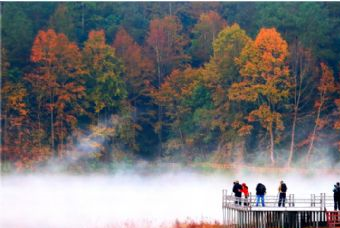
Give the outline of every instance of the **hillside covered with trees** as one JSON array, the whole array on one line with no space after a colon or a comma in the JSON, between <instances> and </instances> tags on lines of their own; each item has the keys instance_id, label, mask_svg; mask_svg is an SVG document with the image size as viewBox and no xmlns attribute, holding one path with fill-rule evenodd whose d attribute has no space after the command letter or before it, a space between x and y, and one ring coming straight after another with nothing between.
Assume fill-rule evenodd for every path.
<instances>
[{"instance_id":1,"label":"hillside covered with trees","mask_svg":"<svg viewBox=\"0 0 340 228\"><path fill-rule=\"evenodd\" d=\"M94 168L117 162L141 159L171 162L195 162L208 161L216 163L269 165L290 167L299 164L334 164L340 161L340 2L280 2L276 3L190 2L34 2L1 2L1 162L19 169L33 169L52 160L62 163L68 160L80 166Z\"/></svg>"}]
</instances>

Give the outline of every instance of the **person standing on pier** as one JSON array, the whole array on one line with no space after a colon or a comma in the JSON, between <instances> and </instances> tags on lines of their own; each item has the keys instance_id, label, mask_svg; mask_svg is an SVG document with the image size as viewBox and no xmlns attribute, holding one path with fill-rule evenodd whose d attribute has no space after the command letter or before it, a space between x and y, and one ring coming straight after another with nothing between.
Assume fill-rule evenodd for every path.
<instances>
[{"instance_id":1,"label":"person standing on pier","mask_svg":"<svg viewBox=\"0 0 340 228\"><path fill-rule=\"evenodd\" d=\"M247 187L246 183L242 183L242 190L241 190L244 195L245 199L244 206L248 206L249 205L248 200L249 195L248 186Z\"/></svg>"},{"instance_id":2,"label":"person standing on pier","mask_svg":"<svg viewBox=\"0 0 340 228\"><path fill-rule=\"evenodd\" d=\"M262 207L265 207L264 196L266 193L266 188L262 183L258 183L257 187L256 188L256 207L258 207L259 202L261 199Z\"/></svg>"},{"instance_id":3,"label":"person standing on pier","mask_svg":"<svg viewBox=\"0 0 340 228\"><path fill-rule=\"evenodd\" d=\"M233 190L236 199L235 204L237 204L241 205L242 188L242 186L238 183L240 182L236 180L234 183Z\"/></svg>"},{"instance_id":4,"label":"person standing on pier","mask_svg":"<svg viewBox=\"0 0 340 228\"><path fill-rule=\"evenodd\" d=\"M334 190L333 188L334 196L334 210L337 211L335 210L340 210L340 184L338 181L335 186L334 184Z\"/></svg>"},{"instance_id":5,"label":"person standing on pier","mask_svg":"<svg viewBox=\"0 0 340 228\"><path fill-rule=\"evenodd\" d=\"M282 204L282 207L285 207L286 196L287 188L286 184L281 180L278 190L279 192L279 198L278 207L281 207Z\"/></svg>"}]
</instances>

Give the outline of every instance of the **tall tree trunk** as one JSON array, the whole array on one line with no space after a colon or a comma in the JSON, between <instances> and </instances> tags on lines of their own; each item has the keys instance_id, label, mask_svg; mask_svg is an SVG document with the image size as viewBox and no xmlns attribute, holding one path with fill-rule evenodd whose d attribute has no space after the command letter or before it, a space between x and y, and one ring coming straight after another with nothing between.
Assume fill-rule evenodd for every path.
<instances>
[{"instance_id":1,"label":"tall tree trunk","mask_svg":"<svg viewBox=\"0 0 340 228\"><path fill-rule=\"evenodd\" d=\"M53 110L54 112L53 91L52 93L53 89L51 87L50 90L51 88L50 95L50 119L51 135L51 145L52 155L53 153L56 157L57 155L55 149L55 144L54 127L54 115Z\"/></svg>"},{"instance_id":2,"label":"tall tree trunk","mask_svg":"<svg viewBox=\"0 0 340 228\"><path fill-rule=\"evenodd\" d=\"M295 134L297 118L301 94L302 80L301 73L301 71L299 76L298 69L299 62L298 45L298 41L296 37L295 51L294 76L294 108L293 119L291 137L291 141L288 159L287 162L287 167L290 167L291 165L294 153L295 141ZM299 87L298 84L298 76L300 80L299 81Z\"/></svg>"},{"instance_id":3,"label":"tall tree trunk","mask_svg":"<svg viewBox=\"0 0 340 228\"><path fill-rule=\"evenodd\" d=\"M61 122L58 130L57 128L57 133L59 130L58 138L58 142L59 142L57 147L58 149L57 153L58 155L58 159L62 159L63 153L62 155L63 151L63 125Z\"/></svg>"},{"instance_id":4,"label":"tall tree trunk","mask_svg":"<svg viewBox=\"0 0 340 228\"><path fill-rule=\"evenodd\" d=\"M5 110L4 111L4 112L1 117L4 121L4 125L2 129L1 130L1 135L3 135L2 141L0 143L4 143L1 146L1 158L0 163L1 163L3 158L2 156L3 150L2 150L4 147L8 149L9 144L8 135L8 117L7 113L8 113L7 109ZM1 119L1 123L2 123L2 119Z\"/></svg>"},{"instance_id":5,"label":"tall tree trunk","mask_svg":"<svg viewBox=\"0 0 340 228\"><path fill-rule=\"evenodd\" d=\"M320 119L321 110L323 103L323 97L321 97L321 100L319 108L318 106L316 121L315 119L315 123L311 137L310 142L307 153L306 158L306 164L310 161L313 150L315 138L317 134L317 131L318 123Z\"/></svg>"},{"instance_id":6,"label":"tall tree trunk","mask_svg":"<svg viewBox=\"0 0 340 228\"><path fill-rule=\"evenodd\" d=\"M294 110L292 128L291 137L291 141L289 155L287 162L287 167L290 167L291 165L294 152L295 142L295 133L297 118L297 107L295 104Z\"/></svg>"},{"instance_id":7,"label":"tall tree trunk","mask_svg":"<svg viewBox=\"0 0 340 228\"><path fill-rule=\"evenodd\" d=\"M41 153L41 115L40 117L41 111L41 101L39 97L38 106L38 112L37 116L38 120L38 136L39 134L38 143L38 151L40 155Z\"/></svg>"},{"instance_id":8,"label":"tall tree trunk","mask_svg":"<svg viewBox=\"0 0 340 228\"><path fill-rule=\"evenodd\" d=\"M269 127L270 143L270 149L269 154L270 152L271 165L273 166L275 165L274 150L274 138L273 129L272 122Z\"/></svg>"},{"instance_id":9,"label":"tall tree trunk","mask_svg":"<svg viewBox=\"0 0 340 228\"><path fill-rule=\"evenodd\" d=\"M178 131L179 133L182 146L183 149L185 145L185 141L183 133L180 127L178 127Z\"/></svg>"},{"instance_id":10,"label":"tall tree trunk","mask_svg":"<svg viewBox=\"0 0 340 228\"><path fill-rule=\"evenodd\" d=\"M233 149L235 153L236 163L242 165L244 162L244 151L245 143L243 139L237 139L237 141L233 143Z\"/></svg>"},{"instance_id":11,"label":"tall tree trunk","mask_svg":"<svg viewBox=\"0 0 340 228\"><path fill-rule=\"evenodd\" d=\"M51 73L51 69L52 67L50 62L49 61L48 70L48 74L49 78L48 79L50 94L50 119L51 143L51 150L54 157L58 157L57 156L55 149L55 144L54 127L54 96L52 84Z\"/></svg>"},{"instance_id":12,"label":"tall tree trunk","mask_svg":"<svg viewBox=\"0 0 340 228\"><path fill-rule=\"evenodd\" d=\"M137 114L138 116L137 109L137 103L135 99L133 102L133 128L132 126L133 134L133 146L136 146L137 142L136 144L136 137L137 133L135 125L136 127L137 123Z\"/></svg>"},{"instance_id":13,"label":"tall tree trunk","mask_svg":"<svg viewBox=\"0 0 340 228\"><path fill-rule=\"evenodd\" d=\"M159 103L158 108L158 115L159 129L158 136L159 144L158 153L159 159L162 155L162 119L162 107ZM156 50L157 66L158 84L158 89L160 89L161 85L161 60L160 51L158 47L158 45L155 50Z\"/></svg>"}]
</instances>

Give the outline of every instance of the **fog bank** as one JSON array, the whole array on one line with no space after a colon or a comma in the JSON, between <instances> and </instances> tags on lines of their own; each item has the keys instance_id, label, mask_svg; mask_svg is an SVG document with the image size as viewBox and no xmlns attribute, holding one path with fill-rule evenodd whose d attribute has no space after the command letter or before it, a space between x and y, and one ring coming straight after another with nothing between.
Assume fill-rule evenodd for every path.
<instances>
[{"instance_id":1,"label":"fog bank","mask_svg":"<svg viewBox=\"0 0 340 228\"><path fill-rule=\"evenodd\" d=\"M253 192L257 183L262 182L267 186L268 194L277 194L278 183L281 179L285 180L288 186L288 192L297 194L324 193L331 194L333 183L340 180L334 175L302 175L294 173L279 175L248 173L240 172L231 174L204 174L190 171L170 173L141 175L130 173L118 173L114 175L95 175L85 176L53 174L49 175L10 175L2 177L0 199L0 227L9 228L57 228L128 227L130 223L140 224L136 227L168 227L177 220L183 221L188 219L211 222L216 221L221 222L222 217L221 202L221 195L222 189L230 190L235 179L248 184L251 192Z\"/></svg>"}]
</instances>

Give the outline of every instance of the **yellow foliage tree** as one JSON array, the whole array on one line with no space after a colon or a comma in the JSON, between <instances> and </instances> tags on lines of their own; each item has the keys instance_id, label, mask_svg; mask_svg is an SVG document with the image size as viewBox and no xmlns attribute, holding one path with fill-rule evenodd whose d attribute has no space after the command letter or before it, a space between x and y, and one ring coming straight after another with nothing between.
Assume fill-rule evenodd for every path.
<instances>
[{"instance_id":1,"label":"yellow foliage tree","mask_svg":"<svg viewBox=\"0 0 340 228\"><path fill-rule=\"evenodd\" d=\"M245 102L253 107L248 116L248 122L258 121L264 129L268 132L270 139L269 154L272 165L275 165L274 145L277 140L275 138L275 131L282 131L284 128L279 111L280 107L289 96L289 91L292 85L292 82L286 61L288 56L288 47L287 43L276 30L275 28L262 28L254 41L247 44L242 51L240 57L236 60L240 67L240 73L242 77L242 81L233 83L227 94L231 100Z\"/></svg>"}]
</instances>

